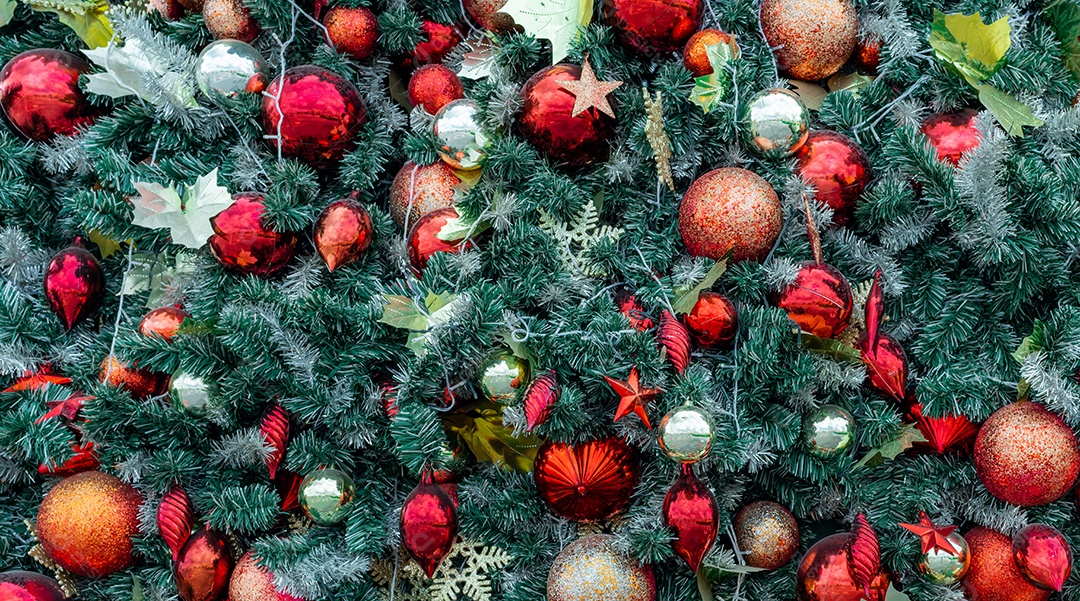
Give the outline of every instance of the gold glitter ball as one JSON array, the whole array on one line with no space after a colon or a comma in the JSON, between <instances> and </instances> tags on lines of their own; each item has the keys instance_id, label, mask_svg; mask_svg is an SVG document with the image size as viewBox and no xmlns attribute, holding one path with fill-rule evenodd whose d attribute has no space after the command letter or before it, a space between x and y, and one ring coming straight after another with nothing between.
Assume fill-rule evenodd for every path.
<instances>
[{"instance_id":1,"label":"gold glitter ball","mask_svg":"<svg viewBox=\"0 0 1080 601\"><path fill-rule=\"evenodd\" d=\"M615 536L598 534L582 538L572 543L562 550L556 558L549 572L547 586L548 601L653 601L657 598L655 578L650 566L640 565L633 559L619 551L614 544Z\"/></svg>"},{"instance_id":2,"label":"gold glitter ball","mask_svg":"<svg viewBox=\"0 0 1080 601\"><path fill-rule=\"evenodd\" d=\"M805 81L816 81L829 77L838 71L849 58L855 48L858 23L856 12L850 0L763 0L760 11L761 27L769 45L775 52L778 68L793 78Z\"/></svg>"},{"instance_id":3,"label":"gold glitter ball","mask_svg":"<svg viewBox=\"0 0 1080 601\"><path fill-rule=\"evenodd\" d=\"M679 231L687 251L694 256L702 256L720 260L729 250L733 252L735 261L764 259L775 243L783 226L782 208L778 197L769 183L757 174L741 168L721 168L702 174L688 189L681 202L679 216Z\"/></svg>"},{"instance_id":4,"label":"gold glitter ball","mask_svg":"<svg viewBox=\"0 0 1080 601\"><path fill-rule=\"evenodd\" d=\"M737 513L732 524L739 548L747 564L752 567L770 570L777 569L790 561L798 550L799 544L799 530L797 522L793 515L782 505L769 501L757 501L746 506Z\"/></svg>"}]
</instances>

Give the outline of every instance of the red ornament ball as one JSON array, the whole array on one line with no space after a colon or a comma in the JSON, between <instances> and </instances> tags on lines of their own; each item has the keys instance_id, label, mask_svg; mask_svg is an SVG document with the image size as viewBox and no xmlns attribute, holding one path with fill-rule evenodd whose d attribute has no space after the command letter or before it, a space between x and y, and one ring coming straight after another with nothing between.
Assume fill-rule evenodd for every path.
<instances>
[{"instance_id":1,"label":"red ornament ball","mask_svg":"<svg viewBox=\"0 0 1080 601\"><path fill-rule=\"evenodd\" d=\"M91 126L102 111L90 104L79 86L79 77L91 68L85 60L69 52L47 48L26 51L13 57L0 71L0 108L13 129L32 141L45 142L58 135L71 136L78 128Z\"/></svg>"},{"instance_id":2,"label":"red ornament ball","mask_svg":"<svg viewBox=\"0 0 1080 601\"><path fill-rule=\"evenodd\" d=\"M159 13L165 20L176 20L182 18L185 10L183 5L177 0L150 0L149 5L150 10Z\"/></svg>"},{"instance_id":3,"label":"red ornament ball","mask_svg":"<svg viewBox=\"0 0 1080 601\"><path fill-rule=\"evenodd\" d=\"M1044 524L1031 524L1021 529L1013 538L1013 553L1018 568L1025 578L1039 588L1061 592L1064 584L1070 575L1072 567L1072 552L1068 542L1059 530Z\"/></svg>"},{"instance_id":4,"label":"red ornament ball","mask_svg":"<svg viewBox=\"0 0 1080 601\"><path fill-rule=\"evenodd\" d=\"M704 291L699 294L698 299L690 313L685 316L683 321L691 337L698 346L705 348L717 348L729 346L738 332L738 314L734 303L722 294L710 291Z\"/></svg>"},{"instance_id":5,"label":"red ornament ball","mask_svg":"<svg viewBox=\"0 0 1080 601\"><path fill-rule=\"evenodd\" d=\"M624 315L635 329L642 332L649 330L654 326L654 322L650 317L637 297L628 288L621 288L616 293L614 297L614 301L620 313Z\"/></svg>"},{"instance_id":6,"label":"red ornament ball","mask_svg":"<svg viewBox=\"0 0 1080 601\"><path fill-rule=\"evenodd\" d=\"M754 173L740 168L722 168L708 172L695 180L683 197L679 214L679 230L684 244L691 255L708 257L718 260L729 251L734 251L734 260L761 259L770 251L778 238L783 224L782 210L779 198L767 181Z\"/></svg>"},{"instance_id":7,"label":"red ornament ball","mask_svg":"<svg viewBox=\"0 0 1080 601\"><path fill-rule=\"evenodd\" d=\"M679 50L698 29L700 25L704 2L700 0L604 0L604 17L608 25L613 26L620 41L638 52L651 55L667 53Z\"/></svg>"},{"instance_id":8,"label":"red ornament ball","mask_svg":"<svg viewBox=\"0 0 1080 601\"><path fill-rule=\"evenodd\" d=\"M170 342L176 336L183 321L191 316L185 311L173 305L152 310L145 315L139 324L139 333L145 336L158 336Z\"/></svg>"},{"instance_id":9,"label":"red ornament ball","mask_svg":"<svg viewBox=\"0 0 1080 601\"><path fill-rule=\"evenodd\" d=\"M971 109L965 109L955 113L939 114L931 115L921 124L921 130L929 139L937 153L939 161L946 161L957 167L964 153L977 147L981 140L981 134L976 125L977 112Z\"/></svg>"},{"instance_id":10,"label":"red ornament ball","mask_svg":"<svg viewBox=\"0 0 1080 601\"><path fill-rule=\"evenodd\" d=\"M110 386L128 390L134 398L145 399L164 394L168 389L169 374L156 373L149 369L139 368L137 363L128 364L120 361L112 355L108 355L102 362L99 371L99 381Z\"/></svg>"},{"instance_id":11,"label":"red ornament ball","mask_svg":"<svg viewBox=\"0 0 1080 601\"><path fill-rule=\"evenodd\" d=\"M366 106L355 86L343 77L329 70L311 65L292 67L271 84L264 95L262 107L264 132L270 136L278 136L280 127L280 139L271 139L270 144L279 145L283 156L294 157L311 165L322 166L339 161L355 144L355 139L366 119Z\"/></svg>"},{"instance_id":12,"label":"red ornament ball","mask_svg":"<svg viewBox=\"0 0 1080 601\"><path fill-rule=\"evenodd\" d=\"M975 527L963 535L970 549L971 561L970 566L962 582L965 595L973 601L1048 601L1052 591L1039 589L1027 581L1021 573L1013 556L1013 542L1008 536L983 527Z\"/></svg>"},{"instance_id":13,"label":"red ornament ball","mask_svg":"<svg viewBox=\"0 0 1080 601\"><path fill-rule=\"evenodd\" d=\"M229 39L238 40L246 43L254 40L258 35L261 29L258 23L252 16L249 9L245 6L241 0L205 0L202 10L205 24L211 35L216 39Z\"/></svg>"},{"instance_id":14,"label":"red ornament ball","mask_svg":"<svg viewBox=\"0 0 1080 601\"><path fill-rule=\"evenodd\" d=\"M795 280L782 291L777 302L777 306L787 311L790 318L804 331L821 338L834 338L846 329L849 323L854 303L851 289L846 279L839 271L827 264L808 261L800 264Z\"/></svg>"},{"instance_id":15,"label":"red ornament ball","mask_svg":"<svg viewBox=\"0 0 1080 601\"><path fill-rule=\"evenodd\" d=\"M777 503L769 501L756 501L742 508L735 516L732 522L739 548L747 564L752 567L773 570L787 564L794 556L798 549L800 537L798 524L795 518L788 509Z\"/></svg>"},{"instance_id":16,"label":"red ornament ball","mask_svg":"<svg viewBox=\"0 0 1080 601\"><path fill-rule=\"evenodd\" d=\"M378 36L378 22L376 16L370 9L362 7L353 8L339 6L330 9L323 18L323 24L327 30L327 34L334 47L340 52L358 60L362 60L371 56L376 48Z\"/></svg>"},{"instance_id":17,"label":"red ornament ball","mask_svg":"<svg viewBox=\"0 0 1080 601\"><path fill-rule=\"evenodd\" d=\"M463 0L463 5L470 16L482 27L496 33L503 33L512 29L515 24L513 19L509 15L499 12L508 0Z\"/></svg>"},{"instance_id":18,"label":"red ornament ball","mask_svg":"<svg viewBox=\"0 0 1080 601\"><path fill-rule=\"evenodd\" d=\"M411 76L408 86L408 95L410 103L414 106L422 106L427 113L434 115L440 109L451 101L465 97L462 84L457 74L446 66L439 64L430 64L419 67Z\"/></svg>"},{"instance_id":19,"label":"red ornament ball","mask_svg":"<svg viewBox=\"0 0 1080 601\"><path fill-rule=\"evenodd\" d=\"M469 240L443 240L438 237L439 232L446 226L449 220L460 218L457 210L452 206L434 210L426 214L417 221L410 234L408 250L411 266L418 277L433 254L440 252L457 253L464 249L474 247L473 243Z\"/></svg>"},{"instance_id":20,"label":"red ornament ball","mask_svg":"<svg viewBox=\"0 0 1080 601\"><path fill-rule=\"evenodd\" d=\"M65 597L57 582L50 577L28 571L14 570L0 573L0 600L7 601L64 601Z\"/></svg>"},{"instance_id":21,"label":"red ornament ball","mask_svg":"<svg viewBox=\"0 0 1080 601\"><path fill-rule=\"evenodd\" d=\"M608 140L614 132L616 120L600 111L590 109L572 117L575 96L558 83L564 81L576 81L580 79L581 70L580 66L560 63L537 72L526 82L521 92L523 106L518 122L518 130L527 140L554 161L574 165L587 165L606 158L609 151Z\"/></svg>"},{"instance_id":22,"label":"red ornament ball","mask_svg":"<svg viewBox=\"0 0 1080 601\"><path fill-rule=\"evenodd\" d=\"M806 141L795 153L798 164L797 173L816 189L815 200L834 209L833 221L839 225L846 225L853 216L855 207L871 178L869 161L861 149L854 141L839 133L826 130L811 131Z\"/></svg>"},{"instance_id":23,"label":"red ornament ball","mask_svg":"<svg viewBox=\"0 0 1080 601\"><path fill-rule=\"evenodd\" d=\"M306 601L302 598L278 591L275 586L273 573L257 564L253 551L247 551L236 564L229 582L229 601Z\"/></svg>"},{"instance_id":24,"label":"red ornament ball","mask_svg":"<svg viewBox=\"0 0 1080 601\"><path fill-rule=\"evenodd\" d=\"M350 198L337 201L326 207L317 220L314 227L314 242L317 250L331 272L340 266L353 262L367 250L371 243L373 235L373 228L371 218L365 207L355 200Z\"/></svg>"},{"instance_id":25,"label":"red ornament ball","mask_svg":"<svg viewBox=\"0 0 1080 601\"><path fill-rule=\"evenodd\" d=\"M397 173L389 191L389 208L391 216L398 225L407 228L413 226L420 217L434 210L451 206L454 199L454 187L462 183L451 167L442 161L438 161L429 165L419 166L409 160Z\"/></svg>"},{"instance_id":26,"label":"red ornament ball","mask_svg":"<svg viewBox=\"0 0 1080 601\"><path fill-rule=\"evenodd\" d=\"M869 585L869 594L855 582L854 571L849 567L851 561L848 547L852 535L845 533L839 533L824 538L813 545L802 558L796 576L796 592L798 601L884 601L890 582L884 572L879 572Z\"/></svg>"},{"instance_id":27,"label":"red ornament ball","mask_svg":"<svg viewBox=\"0 0 1080 601\"><path fill-rule=\"evenodd\" d=\"M233 566L233 559L228 541L225 537L204 525L190 536L180 550L174 566L174 578L180 598L184 601L216 601L222 598L228 587Z\"/></svg>"},{"instance_id":28,"label":"red ornament ball","mask_svg":"<svg viewBox=\"0 0 1080 601\"><path fill-rule=\"evenodd\" d=\"M707 28L694 33L689 39L683 49L683 64L691 72L694 77L700 77L708 75L714 71L707 55L707 47L719 44L730 44L734 41L730 35L718 29Z\"/></svg>"},{"instance_id":29,"label":"red ornament ball","mask_svg":"<svg viewBox=\"0 0 1080 601\"><path fill-rule=\"evenodd\" d=\"M630 497L639 479L639 464L635 452L622 438L610 437L574 445L550 440L540 447L535 460L533 474L539 495L554 513L571 521L588 522L606 520L626 509L630 503Z\"/></svg>"},{"instance_id":30,"label":"red ornament ball","mask_svg":"<svg viewBox=\"0 0 1080 601\"><path fill-rule=\"evenodd\" d=\"M104 296L104 275L99 263L93 255L83 247L81 239L77 238L71 246L61 251L52 257L47 267L43 283L46 297L51 309L60 319L65 328L70 331L77 323L92 314L99 307Z\"/></svg>"},{"instance_id":31,"label":"red ornament ball","mask_svg":"<svg viewBox=\"0 0 1080 601\"><path fill-rule=\"evenodd\" d=\"M1070 490L1080 474L1080 451L1075 433L1056 415L1036 402L1017 402L1003 407L994 412L981 427L975 441L974 462L978 478L992 495L1005 502L1025 507L1044 505L1059 499Z\"/></svg>"},{"instance_id":32,"label":"red ornament ball","mask_svg":"<svg viewBox=\"0 0 1080 601\"><path fill-rule=\"evenodd\" d=\"M410 53L401 59L399 66L408 71L422 65L440 63L445 59L462 40L461 32L453 25L446 25L432 21L424 20L421 25L421 32L424 38Z\"/></svg>"},{"instance_id":33,"label":"red ornament ball","mask_svg":"<svg viewBox=\"0 0 1080 601\"><path fill-rule=\"evenodd\" d=\"M855 9L850 0L763 0L760 11L760 23L767 42L774 50L779 68L793 78L806 81L816 81L829 77L838 71L850 57L855 46L858 23Z\"/></svg>"},{"instance_id":34,"label":"red ornament ball","mask_svg":"<svg viewBox=\"0 0 1080 601\"><path fill-rule=\"evenodd\" d=\"M860 73L869 76L878 74L878 70L880 63L882 44L882 38L875 36L868 36L858 40L851 58L853 64Z\"/></svg>"},{"instance_id":35,"label":"red ornament ball","mask_svg":"<svg viewBox=\"0 0 1080 601\"><path fill-rule=\"evenodd\" d=\"M276 232L266 227L263 221L264 206L262 194L251 192L233 194L234 204L210 220L215 234L208 239L213 255L225 268L237 273L269 277L284 268L294 255L298 238L294 232Z\"/></svg>"},{"instance_id":36,"label":"red ornament ball","mask_svg":"<svg viewBox=\"0 0 1080 601\"><path fill-rule=\"evenodd\" d=\"M38 510L36 526L39 541L49 557L70 573L86 577L102 577L128 567L134 563L132 537L138 534L138 513L143 497L132 487L113 476L95 471L81 473L64 479L47 493Z\"/></svg>"}]
</instances>

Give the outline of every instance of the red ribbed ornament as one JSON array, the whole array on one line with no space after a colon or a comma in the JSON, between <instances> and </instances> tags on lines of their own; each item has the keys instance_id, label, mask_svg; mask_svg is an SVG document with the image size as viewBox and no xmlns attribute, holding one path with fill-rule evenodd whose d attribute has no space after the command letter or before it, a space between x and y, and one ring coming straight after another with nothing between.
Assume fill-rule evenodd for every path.
<instances>
[{"instance_id":1,"label":"red ribbed ornament","mask_svg":"<svg viewBox=\"0 0 1080 601\"><path fill-rule=\"evenodd\" d=\"M98 262L89 251L85 249L81 238L76 238L72 245L53 256L47 267L44 279L44 290L51 309L60 319L65 328L70 331L75 325L98 309L104 297L104 274Z\"/></svg>"},{"instance_id":2,"label":"red ribbed ornament","mask_svg":"<svg viewBox=\"0 0 1080 601\"><path fill-rule=\"evenodd\" d=\"M693 475L691 466L684 464L682 474L677 478L665 497L663 515L665 525L673 530L675 537L671 543L678 555L686 561L692 572L696 573L702 561L714 543L719 529L717 504L711 491Z\"/></svg>"},{"instance_id":3,"label":"red ribbed ornament","mask_svg":"<svg viewBox=\"0 0 1080 601\"><path fill-rule=\"evenodd\" d=\"M796 152L797 172L805 181L814 186L816 201L834 209L833 222L845 226L851 219L862 193L870 182L871 177L869 160L859 146L851 139L834 131L816 130L809 133L805 143Z\"/></svg>"},{"instance_id":4,"label":"red ribbed ornament","mask_svg":"<svg viewBox=\"0 0 1080 601\"><path fill-rule=\"evenodd\" d=\"M978 431L978 427L962 414L937 417L928 417L923 414L922 405L917 402L912 402L908 410L908 419L914 422L917 428L927 441L914 443L914 447L918 449L927 449L938 454L942 454L954 450L962 452L970 451L973 442Z\"/></svg>"},{"instance_id":5,"label":"red ribbed ornament","mask_svg":"<svg viewBox=\"0 0 1080 601\"><path fill-rule=\"evenodd\" d=\"M182 487L175 485L162 497L157 514L157 526L162 538L172 552L173 560L177 560L180 550L191 535L194 522L194 510L191 500Z\"/></svg>"},{"instance_id":6,"label":"red ribbed ornament","mask_svg":"<svg viewBox=\"0 0 1080 601\"><path fill-rule=\"evenodd\" d=\"M369 212L353 197L334 201L322 211L314 226L314 241L317 250L331 272L341 266L356 261L371 245L373 234L373 227Z\"/></svg>"},{"instance_id":7,"label":"red ribbed ornament","mask_svg":"<svg viewBox=\"0 0 1080 601\"><path fill-rule=\"evenodd\" d=\"M0 110L14 129L27 138L40 142L47 142L57 135L72 136L78 129L92 125L102 111L89 103L79 86L79 76L89 71L90 65L77 55L61 50L44 48L27 51L15 56L0 71Z\"/></svg>"},{"instance_id":8,"label":"red ribbed ornament","mask_svg":"<svg viewBox=\"0 0 1080 601\"><path fill-rule=\"evenodd\" d=\"M970 108L955 113L939 114L932 115L923 122L921 128L922 133L926 135L937 152L939 160L957 166L963 154L977 147L981 140L981 135L974 121L978 113Z\"/></svg>"},{"instance_id":9,"label":"red ribbed ornament","mask_svg":"<svg viewBox=\"0 0 1080 601\"><path fill-rule=\"evenodd\" d=\"M538 451L534 465L533 474L539 495L554 513L571 521L586 522L606 520L626 509L630 503L630 498L639 478L639 466L637 457L632 448L621 438L609 437L575 445L548 441Z\"/></svg>"},{"instance_id":10,"label":"red ribbed ornament","mask_svg":"<svg viewBox=\"0 0 1080 601\"><path fill-rule=\"evenodd\" d=\"M429 578L433 576L439 565L450 551L457 535L458 525L454 502L443 488L435 483L430 470L425 469L420 482L405 500L401 513L400 526L403 542L408 552L426 573Z\"/></svg>"},{"instance_id":11,"label":"red ribbed ornament","mask_svg":"<svg viewBox=\"0 0 1080 601\"><path fill-rule=\"evenodd\" d=\"M295 232L277 232L266 227L263 218L265 207L262 194L251 192L233 194L234 204L210 220L215 233L208 240L215 259L232 272L261 276L270 276L284 268L294 255L298 240Z\"/></svg>"},{"instance_id":12,"label":"red ribbed ornament","mask_svg":"<svg viewBox=\"0 0 1080 601\"><path fill-rule=\"evenodd\" d=\"M675 368L679 374L683 373L688 365L690 356L690 336L686 327L669 311L665 310L661 317L657 337L659 345L666 353L667 359Z\"/></svg>"},{"instance_id":13,"label":"red ribbed ornament","mask_svg":"<svg viewBox=\"0 0 1080 601\"><path fill-rule=\"evenodd\" d=\"M704 291L699 294L698 299L690 313L684 317L684 324L694 342L701 348L722 348L730 345L738 332L738 314L735 305L724 295L710 291Z\"/></svg>"},{"instance_id":14,"label":"red ribbed ornament","mask_svg":"<svg viewBox=\"0 0 1080 601\"><path fill-rule=\"evenodd\" d=\"M622 43L641 53L651 55L668 53L681 49L687 41L699 28L704 4L703 0L604 0L604 17L608 25L614 28L619 39Z\"/></svg>"},{"instance_id":15,"label":"red ribbed ornament","mask_svg":"<svg viewBox=\"0 0 1080 601\"><path fill-rule=\"evenodd\" d=\"M846 279L838 270L827 264L809 261L800 263L795 280L780 293L776 305L788 312L789 317L804 331L821 338L833 338L845 330L849 323L854 303L851 289Z\"/></svg>"},{"instance_id":16,"label":"red ribbed ornament","mask_svg":"<svg viewBox=\"0 0 1080 601\"><path fill-rule=\"evenodd\" d=\"M233 561L228 542L225 537L204 525L189 537L179 552L174 568L174 578L180 598L184 601L219 601L225 597L233 566Z\"/></svg>"},{"instance_id":17,"label":"red ribbed ornament","mask_svg":"<svg viewBox=\"0 0 1080 601\"><path fill-rule=\"evenodd\" d=\"M875 533L863 513L858 513L855 518L848 542L849 565L855 584L863 589L866 595L869 596L871 584L880 572L880 546Z\"/></svg>"},{"instance_id":18,"label":"red ribbed ornament","mask_svg":"<svg viewBox=\"0 0 1080 601\"><path fill-rule=\"evenodd\" d=\"M272 447L272 451L266 456L266 463L271 480L273 479L283 458L288 442L290 429L289 416L288 412L278 404L272 403L265 411L260 422L259 429L268 445Z\"/></svg>"},{"instance_id":19,"label":"red ribbed ornament","mask_svg":"<svg viewBox=\"0 0 1080 601\"><path fill-rule=\"evenodd\" d=\"M973 601L1047 601L1051 595L1051 591L1038 588L1024 578L1014 558L1012 541L1008 536L983 527L975 527L963 535L970 548L971 561L969 569L962 582L965 595Z\"/></svg>"},{"instance_id":20,"label":"red ribbed ornament","mask_svg":"<svg viewBox=\"0 0 1080 601\"><path fill-rule=\"evenodd\" d=\"M414 106L420 106L429 114L433 115L450 102L457 99L464 98L464 93L462 83L457 74L446 66L439 64L430 64L419 67L410 77L408 87L408 95L410 104Z\"/></svg>"},{"instance_id":21,"label":"red ribbed ornament","mask_svg":"<svg viewBox=\"0 0 1080 601\"><path fill-rule=\"evenodd\" d=\"M874 282L869 293L865 310L866 329L854 347L859 350L868 369L869 381L872 387L884 395L901 402L905 399L908 368L907 357L903 349L892 337L879 331L880 322L883 316L884 306L883 294L880 283L881 270L875 274Z\"/></svg>"},{"instance_id":22,"label":"red ribbed ornament","mask_svg":"<svg viewBox=\"0 0 1080 601\"><path fill-rule=\"evenodd\" d=\"M558 401L561 391L556 370L548 370L537 377L531 382L523 395L523 403L527 423L526 430L531 432L535 428L545 422L550 415L554 404Z\"/></svg>"},{"instance_id":23,"label":"red ribbed ornament","mask_svg":"<svg viewBox=\"0 0 1080 601\"><path fill-rule=\"evenodd\" d=\"M280 141L276 137L267 141L274 146L280 144L283 156L296 158L313 166L326 167L334 164L355 146L356 138L366 120L366 106L355 86L341 75L317 66L305 65L291 68L272 82L264 94L262 104L264 133L268 136L278 136L280 126Z\"/></svg>"},{"instance_id":24,"label":"red ribbed ornament","mask_svg":"<svg viewBox=\"0 0 1080 601\"><path fill-rule=\"evenodd\" d=\"M1013 538L1013 553L1019 570L1031 583L1040 588L1061 592L1064 584L1070 575L1072 566L1072 552L1068 542L1059 530L1045 524L1032 524L1021 529Z\"/></svg>"},{"instance_id":25,"label":"red ribbed ornament","mask_svg":"<svg viewBox=\"0 0 1080 601\"><path fill-rule=\"evenodd\" d=\"M560 82L580 80L581 66L560 63L537 72L526 82L521 91L523 106L517 122L517 129L525 139L555 162L573 165L586 165L606 159L609 152L609 139L614 133L616 120L600 111L588 109L572 117L575 100L575 95L561 86Z\"/></svg>"}]
</instances>

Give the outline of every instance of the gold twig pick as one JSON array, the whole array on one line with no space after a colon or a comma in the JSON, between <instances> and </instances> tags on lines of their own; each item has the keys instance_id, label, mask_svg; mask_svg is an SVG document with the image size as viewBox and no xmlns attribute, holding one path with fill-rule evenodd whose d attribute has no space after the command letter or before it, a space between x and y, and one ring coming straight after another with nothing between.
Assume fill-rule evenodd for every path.
<instances>
[{"instance_id":1,"label":"gold twig pick","mask_svg":"<svg viewBox=\"0 0 1080 601\"><path fill-rule=\"evenodd\" d=\"M820 239L820 235L810 208L807 196L803 193L802 197L804 204L807 232L809 239L815 262L819 265L823 263L823 256Z\"/></svg>"},{"instance_id":2,"label":"gold twig pick","mask_svg":"<svg viewBox=\"0 0 1080 601\"><path fill-rule=\"evenodd\" d=\"M675 188L670 165L672 154L670 140L665 131L663 119L662 93L657 91L654 98L650 98L647 88L642 88L647 118L645 128L646 137L654 153L658 179L665 184L674 193Z\"/></svg>"}]
</instances>

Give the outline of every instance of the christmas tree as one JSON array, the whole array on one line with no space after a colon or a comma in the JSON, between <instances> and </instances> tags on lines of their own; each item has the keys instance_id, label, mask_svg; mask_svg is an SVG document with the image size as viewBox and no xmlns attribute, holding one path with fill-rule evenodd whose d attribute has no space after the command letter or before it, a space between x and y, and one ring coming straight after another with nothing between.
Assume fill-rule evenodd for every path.
<instances>
[{"instance_id":1,"label":"christmas tree","mask_svg":"<svg viewBox=\"0 0 1080 601\"><path fill-rule=\"evenodd\" d=\"M1080 202L1080 3L890 0L139 0L0 0L0 453L0 599L315 599L481 601L792 599L815 601L1080 599L1069 547L1080 539L1073 488L1080 473Z\"/></svg>"}]
</instances>

